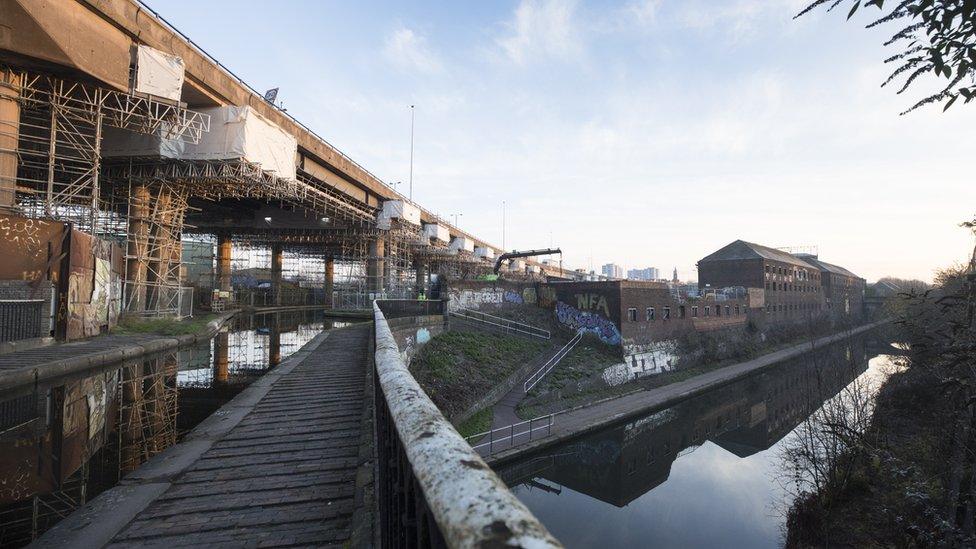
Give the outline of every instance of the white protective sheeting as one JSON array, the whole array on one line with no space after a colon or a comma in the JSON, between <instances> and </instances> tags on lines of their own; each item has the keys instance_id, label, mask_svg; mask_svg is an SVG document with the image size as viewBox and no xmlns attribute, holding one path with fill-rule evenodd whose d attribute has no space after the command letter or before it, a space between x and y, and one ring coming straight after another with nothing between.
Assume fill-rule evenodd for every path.
<instances>
[{"instance_id":1,"label":"white protective sheeting","mask_svg":"<svg viewBox=\"0 0 976 549\"><path fill-rule=\"evenodd\" d=\"M121 157L142 157L172 159L182 158L185 148L183 141L161 137L167 133L165 126L155 134L147 134L106 126L102 129L101 154L102 158Z\"/></svg>"},{"instance_id":2,"label":"white protective sheeting","mask_svg":"<svg viewBox=\"0 0 976 549\"><path fill-rule=\"evenodd\" d=\"M529 267L529 271L533 273L541 273L541 267L537 265L532 265L530 266Z\"/></svg>"},{"instance_id":3,"label":"white protective sheeting","mask_svg":"<svg viewBox=\"0 0 976 549\"><path fill-rule=\"evenodd\" d=\"M461 236L453 237L449 245L449 249L458 250L464 250L470 252L474 252L474 241L469 238Z\"/></svg>"},{"instance_id":4,"label":"white protective sheeting","mask_svg":"<svg viewBox=\"0 0 976 549\"><path fill-rule=\"evenodd\" d=\"M525 262L522 260L514 260L509 263L509 267L511 271L518 272L524 272L525 268Z\"/></svg>"},{"instance_id":5,"label":"white protective sheeting","mask_svg":"<svg viewBox=\"0 0 976 549\"><path fill-rule=\"evenodd\" d=\"M379 215L379 223L388 225L388 221L392 219L400 219L420 227L421 223L421 213L419 207L402 200L388 200L383 203L383 208Z\"/></svg>"},{"instance_id":6,"label":"white protective sheeting","mask_svg":"<svg viewBox=\"0 0 976 549\"><path fill-rule=\"evenodd\" d=\"M177 101L181 99L185 68L184 62L180 57L166 53L144 45L139 45L136 49L136 67L133 85L134 91Z\"/></svg>"},{"instance_id":7,"label":"white protective sheeting","mask_svg":"<svg viewBox=\"0 0 976 549\"><path fill-rule=\"evenodd\" d=\"M495 255L495 251L489 247L475 247L475 255L479 257L483 257L487 259L494 259Z\"/></svg>"},{"instance_id":8,"label":"white protective sheeting","mask_svg":"<svg viewBox=\"0 0 976 549\"><path fill-rule=\"evenodd\" d=\"M445 226L435 223L429 223L424 225L423 230L424 237L428 239L434 239L446 243L450 242L450 236L449 229Z\"/></svg>"},{"instance_id":9,"label":"white protective sheeting","mask_svg":"<svg viewBox=\"0 0 976 549\"><path fill-rule=\"evenodd\" d=\"M197 110L211 116L211 130L203 134L198 144L186 143L185 159L240 159L259 164L263 170L275 173L279 178L296 179L297 140L278 126L266 119L249 106L224 106Z\"/></svg>"}]
</instances>

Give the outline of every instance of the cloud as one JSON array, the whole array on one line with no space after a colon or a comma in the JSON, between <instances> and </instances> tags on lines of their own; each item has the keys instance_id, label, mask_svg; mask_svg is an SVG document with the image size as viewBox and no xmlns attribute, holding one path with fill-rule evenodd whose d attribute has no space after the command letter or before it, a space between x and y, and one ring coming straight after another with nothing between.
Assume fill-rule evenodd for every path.
<instances>
[{"instance_id":1,"label":"cloud","mask_svg":"<svg viewBox=\"0 0 976 549\"><path fill-rule=\"evenodd\" d=\"M582 51L581 42L583 38L574 21L576 6L575 1L540 0L523 0L515 11L513 20L506 25L509 31L506 36L498 39L497 43L508 58L520 65L524 65L532 61L542 59L571 59Z\"/></svg>"},{"instance_id":2,"label":"cloud","mask_svg":"<svg viewBox=\"0 0 976 549\"><path fill-rule=\"evenodd\" d=\"M406 71L415 70L425 73L435 73L442 70L443 65L439 59L428 47L425 37L416 33L411 29L401 26L387 38L384 50L386 56L396 67Z\"/></svg>"}]
</instances>

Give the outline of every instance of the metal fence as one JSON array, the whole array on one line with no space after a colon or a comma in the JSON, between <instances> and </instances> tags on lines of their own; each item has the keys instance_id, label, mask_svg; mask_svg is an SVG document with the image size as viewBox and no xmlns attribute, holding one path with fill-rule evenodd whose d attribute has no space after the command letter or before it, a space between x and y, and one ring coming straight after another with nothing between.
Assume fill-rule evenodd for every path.
<instances>
[{"instance_id":1,"label":"metal fence","mask_svg":"<svg viewBox=\"0 0 976 549\"><path fill-rule=\"evenodd\" d=\"M536 437L550 436L555 414L550 414L491 430L467 437L466 441L473 443L481 442L471 447L480 454L490 456L496 451L505 450L532 441Z\"/></svg>"},{"instance_id":2,"label":"metal fence","mask_svg":"<svg viewBox=\"0 0 976 549\"><path fill-rule=\"evenodd\" d=\"M44 309L47 305L47 301L43 299L26 299L15 300L5 299L0 301L0 342L12 341L45 336L42 324L44 313Z\"/></svg>"},{"instance_id":3,"label":"metal fence","mask_svg":"<svg viewBox=\"0 0 976 549\"><path fill-rule=\"evenodd\" d=\"M444 314L445 306L444 301L438 300L384 299L377 299L376 302L380 309L383 313L385 318L395 318L417 316L440 315Z\"/></svg>"},{"instance_id":4,"label":"metal fence","mask_svg":"<svg viewBox=\"0 0 976 549\"><path fill-rule=\"evenodd\" d=\"M543 339L551 339L551 333L547 330L505 318L470 309L463 308L459 308L451 311L451 315L463 319L486 325L512 333L517 333Z\"/></svg>"},{"instance_id":5,"label":"metal fence","mask_svg":"<svg viewBox=\"0 0 976 549\"><path fill-rule=\"evenodd\" d=\"M456 431L424 392L405 366L379 303L374 303L376 434L377 479L376 488L381 543L382 547L525 547L552 548L561 546Z\"/></svg>"}]
</instances>

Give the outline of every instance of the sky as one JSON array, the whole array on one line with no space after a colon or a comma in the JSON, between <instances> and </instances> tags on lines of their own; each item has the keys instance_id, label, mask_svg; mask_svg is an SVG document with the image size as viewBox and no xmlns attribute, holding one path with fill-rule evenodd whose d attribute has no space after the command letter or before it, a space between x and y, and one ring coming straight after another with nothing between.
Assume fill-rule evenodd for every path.
<instances>
[{"instance_id":1,"label":"sky","mask_svg":"<svg viewBox=\"0 0 976 549\"><path fill-rule=\"evenodd\" d=\"M882 60L896 52L881 45L894 29L864 29L871 12L845 20L846 13L818 11L794 21L805 0L683 0L446 2L220 1L150 0L149 5L256 89L278 88L284 108L386 182L402 181L397 190L409 193L411 105L415 105L413 199L478 236L501 246L504 200L506 249L562 247L564 265L598 270L609 261L630 268L652 266L694 281L696 261L737 238L776 247L816 247L822 260L842 265L871 281L886 275L930 280L935 270L968 259L973 237L958 225L976 214L973 135L976 107L958 104L944 114L940 106L898 116L930 87L899 94L882 84L890 69Z\"/></svg>"}]
</instances>

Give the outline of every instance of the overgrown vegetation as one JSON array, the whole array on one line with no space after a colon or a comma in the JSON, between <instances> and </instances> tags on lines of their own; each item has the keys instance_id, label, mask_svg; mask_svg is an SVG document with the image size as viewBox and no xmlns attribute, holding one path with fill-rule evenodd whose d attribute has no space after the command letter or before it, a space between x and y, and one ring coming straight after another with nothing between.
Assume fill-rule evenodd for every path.
<instances>
[{"instance_id":1,"label":"overgrown vegetation","mask_svg":"<svg viewBox=\"0 0 976 549\"><path fill-rule=\"evenodd\" d=\"M493 418L493 408L488 406L475 414L464 422L456 427L461 436L466 438L478 434L486 432L490 429Z\"/></svg>"},{"instance_id":2,"label":"overgrown vegetation","mask_svg":"<svg viewBox=\"0 0 976 549\"><path fill-rule=\"evenodd\" d=\"M891 377L878 394L870 421L854 406L828 417L813 417L804 427L806 435L789 458L797 485L796 500L787 517L789 547L849 546L900 547L920 546L969 547L976 545L976 345L976 249L969 266L950 268L938 274L934 288L919 292L913 290L901 296L893 310L898 311L900 338L910 346L904 371Z\"/></svg>"},{"instance_id":3,"label":"overgrown vegetation","mask_svg":"<svg viewBox=\"0 0 976 549\"><path fill-rule=\"evenodd\" d=\"M188 319L180 320L162 318L146 319L131 318L123 320L112 330L112 334L149 334L171 336L200 333L204 331L208 322L218 317L218 314L201 314Z\"/></svg>"},{"instance_id":4,"label":"overgrown vegetation","mask_svg":"<svg viewBox=\"0 0 976 549\"><path fill-rule=\"evenodd\" d=\"M870 28L894 24L897 29L884 44L901 50L883 61L894 67L882 87L903 78L898 94L903 93L924 75L932 76L937 83L937 89L912 105L902 115L929 103L943 103L946 110L961 97L968 103L976 96L976 11L976 3L971 0L815 0L799 13L798 17L825 5L829 11L840 5L848 6L847 18L851 19L861 8L877 8L879 14L865 27Z\"/></svg>"},{"instance_id":5,"label":"overgrown vegetation","mask_svg":"<svg viewBox=\"0 0 976 549\"><path fill-rule=\"evenodd\" d=\"M449 331L436 336L423 346L411 362L410 369L417 380L436 405L449 417L468 409L510 374L528 362L535 360L549 345L544 341L504 335L463 331Z\"/></svg>"}]
</instances>

